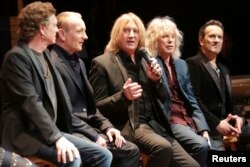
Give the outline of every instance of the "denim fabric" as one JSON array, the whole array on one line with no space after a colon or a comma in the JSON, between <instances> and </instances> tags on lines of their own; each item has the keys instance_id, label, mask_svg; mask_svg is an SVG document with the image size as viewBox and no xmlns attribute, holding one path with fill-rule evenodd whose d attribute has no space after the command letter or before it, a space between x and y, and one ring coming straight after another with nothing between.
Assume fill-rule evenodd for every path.
<instances>
[{"instance_id":1,"label":"denim fabric","mask_svg":"<svg viewBox=\"0 0 250 167\"><path fill-rule=\"evenodd\" d=\"M173 133L175 137L185 150L199 163L202 167L206 167L207 165L206 163L207 159L207 155L209 148L208 141L207 143L206 139L194 132L191 127L185 125L177 124L171 124L171 128Z\"/></svg>"},{"instance_id":2,"label":"denim fabric","mask_svg":"<svg viewBox=\"0 0 250 167\"><path fill-rule=\"evenodd\" d=\"M37 154L36 153L37 156L52 162L58 166L62 166L79 167L82 161L83 166L94 167L110 167L112 159L112 155L110 151L107 149L96 144L96 143L86 140L84 140L75 136L68 134L64 133L63 136L73 143L79 151L81 159L75 159L75 161L73 161L73 163L65 165L59 164L57 162L57 156L55 147L50 147L43 145L39 150Z\"/></svg>"}]
</instances>

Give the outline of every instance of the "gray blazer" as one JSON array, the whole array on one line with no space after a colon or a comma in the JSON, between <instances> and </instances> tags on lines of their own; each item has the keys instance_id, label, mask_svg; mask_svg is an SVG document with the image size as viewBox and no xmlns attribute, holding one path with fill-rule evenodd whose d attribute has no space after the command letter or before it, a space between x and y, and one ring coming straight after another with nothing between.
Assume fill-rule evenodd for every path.
<instances>
[{"instance_id":1,"label":"gray blazer","mask_svg":"<svg viewBox=\"0 0 250 167\"><path fill-rule=\"evenodd\" d=\"M0 76L1 78L1 87L2 113L1 121L2 141L1 145L8 150L16 152L22 155L31 155L37 152L41 144L52 145L62 136L60 130L67 132L71 132L71 119L69 114L71 107L68 95L61 78L58 72L51 63L50 54L47 50L44 52L44 56L48 63L55 84L57 100L58 112L54 110L51 99L48 94L48 89L45 83L45 79L37 60L30 48L28 48L26 44L19 44L10 50L5 56Z\"/></svg>"}]
</instances>

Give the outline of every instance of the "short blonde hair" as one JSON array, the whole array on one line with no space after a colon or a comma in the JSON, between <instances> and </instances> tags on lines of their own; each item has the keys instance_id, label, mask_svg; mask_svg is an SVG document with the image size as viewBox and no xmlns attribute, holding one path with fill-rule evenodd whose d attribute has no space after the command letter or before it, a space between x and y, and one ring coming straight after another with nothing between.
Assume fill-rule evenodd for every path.
<instances>
[{"instance_id":1,"label":"short blonde hair","mask_svg":"<svg viewBox=\"0 0 250 167\"><path fill-rule=\"evenodd\" d=\"M66 12L62 12L57 15L57 22L58 20L57 25L58 28L62 28L62 29L66 30L69 28L67 27L69 22L71 21L71 17L78 17L82 19L82 17L80 13L69 11L64 11Z\"/></svg>"},{"instance_id":2,"label":"short blonde hair","mask_svg":"<svg viewBox=\"0 0 250 167\"><path fill-rule=\"evenodd\" d=\"M123 29L127 24L130 20L134 21L138 28L139 32L139 43L138 48L146 46L145 45L145 29L144 25L142 21L138 16L131 12L123 14L121 16L117 18L112 28L110 36L110 40L108 43L108 48L109 52L114 54L118 53L120 49L119 44L119 39L123 31Z\"/></svg>"},{"instance_id":3,"label":"short blonde hair","mask_svg":"<svg viewBox=\"0 0 250 167\"><path fill-rule=\"evenodd\" d=\"M157 56L159 55L158 50L157 39L158 39L163 36L168 32L169 32L170 28L174 28L175 30L176 39L175 42L175 49L173 54L172 55L173 58L175 59L180 58L181 54L181 47L183 43L183 34L177 27L177 26L171 17L167 16L163 16L165 17L157 17L150 21L148 24L146 32L146 47L149 53L153 56Z\"/></svg>"}]
</instances>

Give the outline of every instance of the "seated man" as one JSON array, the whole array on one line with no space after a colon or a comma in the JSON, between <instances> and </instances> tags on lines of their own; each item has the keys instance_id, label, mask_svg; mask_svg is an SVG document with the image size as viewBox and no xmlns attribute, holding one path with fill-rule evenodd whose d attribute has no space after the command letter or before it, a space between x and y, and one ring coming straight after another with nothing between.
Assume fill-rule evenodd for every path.
<instances>
[{"instance_id":1,"label":"seated man","mask_svg":"<svg viewBox=\"0 0 250 167\"><path fill-rule=\"evenodd\" d=\"M73 108L72 113L73 117L72 121L74 134L80 137L94 142L101 146L109 149L113 154L113 159L112 166L119 167L138 167L140 154L138 147L134 144L125 140L121 135L119 130L115 129L108 119L102 116L95 104L92 88L87 78L86 69L83 61L78 56L77 52L81 51L84 41L88 39L86 32L85 24L79 13L71 12L63 12L57 15L59 30L57 36L56 45L52 49L52 60L62 77L68 91Z\"/></svg>"},{"instance_id":2,"label":"seated man","mask_svg":"<svg viewBox=\"0 0 250 167\"><path fill-rule=\"evenodd\" d=\"M222 64L218 60L218 55L221 51L223 43L224 28L221 22L217 20L209 20L200 28L198 36L200 47L199 51L196 56L191 57L186 60L189 68L191 80L196 98L200 107L203 112L211 131L210 138L211 136L211 144L213 149L222 151L225 150L223 139L223 136L230 135L240 136L243 127L245 120L233 113L232 104L231 87L230 74L228 68Z\"/></svg>"},{"instance_id":3,"label":"seated man","mask_svg":"<svg viewBox=\"0 0 250 167\"><path fill-rule=\"evenodd\" d=\"M176 24L172 18L168 16L156 17L149 22L146 33L146 46L151 56L156 57L163 70L162 75L163 82L167 88L170 100L163 104L168 114L168 120L174 136L192 157L203 167L207 167L207 153L209 149L209 137L208 133L209 129L204 116L198 105L192 90L191 82L189 77L188 68L184 60L180 59L181 53L181 47L183 40L182 32L178 28Z\"/></svg>"}]
</instances>

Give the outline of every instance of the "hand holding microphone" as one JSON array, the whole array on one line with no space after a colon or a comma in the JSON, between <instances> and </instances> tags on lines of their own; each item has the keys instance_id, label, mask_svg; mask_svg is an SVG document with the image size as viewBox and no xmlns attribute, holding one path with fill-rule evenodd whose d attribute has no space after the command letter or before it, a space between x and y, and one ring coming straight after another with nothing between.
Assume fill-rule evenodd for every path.
<instances>
[{"instance_id":1,"label":"hand holding microphone","mask_svg":"<svg viewBox=\"0 0 250 167\"><path fill-rule=\"evenodd\" d=\"M158 64L156 59L152 57L150 57L147 51L144 47L141 47L139 50L138 48L137 55L141 57L147 62L146 73L148 77L149 78L153 81L158 81L161 77L162 73L162 69L159 64Z\"/></svg>"},{"instance_id":2,"label":"hand holding microphone","mask_svg":"<svg viewBox=\"0 0 250 167\"><path fill-rule=\"evenodd\" d=\"M144 47L140 47L142 48L139 48L137 52L138 56L141 56L139 57L144 58L148 65L151 66L152 60L151 60L149 55L147 51Z\"/></svg>"}]
</instances>

